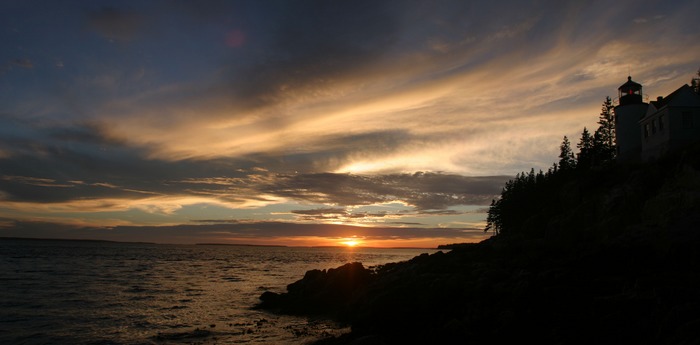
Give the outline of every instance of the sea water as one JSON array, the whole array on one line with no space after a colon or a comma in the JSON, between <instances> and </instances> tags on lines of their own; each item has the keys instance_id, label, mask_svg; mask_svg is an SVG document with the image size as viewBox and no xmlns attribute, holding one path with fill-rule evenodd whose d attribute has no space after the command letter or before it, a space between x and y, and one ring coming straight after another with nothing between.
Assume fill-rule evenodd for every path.
<instances>
[{"instance_id":1,"label":"sea water","mask_svg":"<svg viewBox=\"0 0 700 345\"><path fill-rule=\"evenodd\" d=\"M366 267L407 260L422 253L433 253L431 249L307 248L205 245L169 245L76 241L30 240L2 239L0 243L0 344L302 344L347 331L346 327L327 320L279 315L252 309L263 291L285 292L286 285L302 278L307 270L333 268L349 262L362 262Z\"/></svg>"}]
</instances>

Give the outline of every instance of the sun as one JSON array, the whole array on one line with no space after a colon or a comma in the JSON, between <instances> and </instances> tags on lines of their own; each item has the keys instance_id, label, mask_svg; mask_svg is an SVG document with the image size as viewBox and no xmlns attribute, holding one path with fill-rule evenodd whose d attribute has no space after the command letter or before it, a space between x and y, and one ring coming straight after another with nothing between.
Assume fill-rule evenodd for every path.
<instances>
[{"instance_id":1,"label":"sun","mask_svg":"<svg viewBox=\"0 0 700 345\"><path fill-rule=\"evenodd\" d=\"M360 242L356 240L347 240L349 241L344 241L340 242L340 243L349 247L353 247L357 246Z\"/></svg>"},{"instance_id":2,"label":"sun","mask_svg":"<svg viewBox=\"0 0 700 345\"><path fill-rule=\"evenodd\" d=\"M361 244L363 242L362 241L355 237L351 237L353 238L347 238L343 239L340 241L338 243L348 247L355 247Z\"/></svg>"}]
</instances>

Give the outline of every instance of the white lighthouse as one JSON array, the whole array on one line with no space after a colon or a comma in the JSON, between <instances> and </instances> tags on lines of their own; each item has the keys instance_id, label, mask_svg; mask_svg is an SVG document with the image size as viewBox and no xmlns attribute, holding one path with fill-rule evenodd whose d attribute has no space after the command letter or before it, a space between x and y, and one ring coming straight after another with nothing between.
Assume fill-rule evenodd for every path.
<instances>
[{"instance_id":1,"label":"white lighthouse","mask_svg":"<svg viewBox=\"0 0 700 345\"><path fill-rule=\"evenodd\" d=\"M618 88L619 93L618 104L614 109L615 115L615 132L617 144L617 154L618 160L634 160L639 159L641 150L641 134L639 128L639 121L646 115L648 104L644 102L641 84L632 81L631 76L628 76L628 81Z\"/></svg>"}]
</instances>

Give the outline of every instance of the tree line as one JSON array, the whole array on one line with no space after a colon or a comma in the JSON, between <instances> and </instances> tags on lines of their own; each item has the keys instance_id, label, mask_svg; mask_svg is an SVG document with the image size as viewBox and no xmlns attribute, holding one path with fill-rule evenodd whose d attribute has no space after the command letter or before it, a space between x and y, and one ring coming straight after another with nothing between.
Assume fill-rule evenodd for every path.
<instances>
[{"instance_id":1,"label":"tree line","mask_svg":"<svg viewBox=\"0 0 700 345\"><path fill-rule=\"evenodd\" d=\"M545 172L541 170L536 173L533 167L528 173L522 172L506 183L499 198L492 201L488 213L485 231L493 231L495 235L502 235L513 234L519 231L530 232L537 231L537 226L528 226L527 222L539 222L535 215L542 214L542 209L549 209L553 211L562 206L562 200L553 197L566 181L583 172L602 168L612 165L616 158L616 146L614 112L614 108L610 97L606 97L602 105L598 121L599 127L591 134L587 128L583 128L579 142L575 145L579 153L574 153L569 137L564 136L560 147L559 162L555 163ZM535 235L524 233L522 235Z\"/></svg>"}]
</instances>

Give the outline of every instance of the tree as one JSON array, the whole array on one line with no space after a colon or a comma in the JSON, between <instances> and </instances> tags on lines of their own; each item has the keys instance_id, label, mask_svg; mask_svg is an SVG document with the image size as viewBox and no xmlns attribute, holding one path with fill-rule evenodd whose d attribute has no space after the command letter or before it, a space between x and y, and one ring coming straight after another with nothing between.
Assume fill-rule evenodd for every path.
<instances>
[{"instance_id":1,"label":"tree","mask_svg":"<svg viewBox=\"0 0 700 345\"><path fill-rule=\"evenodd\" d=\"M485 228L484 227L484 232L489 232L487 231L494 230L494 235L498 235L500 231L501 226L500 205L500 198L498 201L493 199L490 206L489 210L487 214L487 224Z\"/></svg>"},{"instance_id":2,"label":"tree","mask_svg":"<svg viewBox=\"0 0 700 345\"><path fill-rule=\"evenodd\" d=\"M577 167L585 169L590 167L594 159L594 141L586 127L582 130L581 138L577 146L579 150L577 162Z\"/></svg>"},{"instance_id":3,"label":"tree","mask_svg":"<svg viewBox=\"0 0 700 345\"><path fill-rule=\"evenodd\" d=\"M610 97L608 96L603 103L601 109L598 122L599 126L594 135L600 136L596 146L597 156L597 161L601 163L607 161L614 160L616 151L615 123L614 118L614 107Z\"/></svg>"},{"instance_id":4,"label":"tree","mask_svg":"<svg viewBox=\"0 0 700 345\"><path fill-rule=\"evenodd\" d=\"M601 138L605 145L610 147L614 147L616 143L615 138L614 107L610 97L608 96L603 103L601 111L598 122L599 126L596 132L600 132Z\"/></svg>"},{"instance_id":5,"label":"tree","mask_svg":"<svg viewBox=\"0 0 700 345\"><path fill-rule=\"evenodd\" d=\"M559 165L560 170L564 171L565 170L570 170L576 167L576 161L574 157L574 154L571 149L569 139L564 135L562 143L560 146Z\"/></svg>"}]
</instances>

